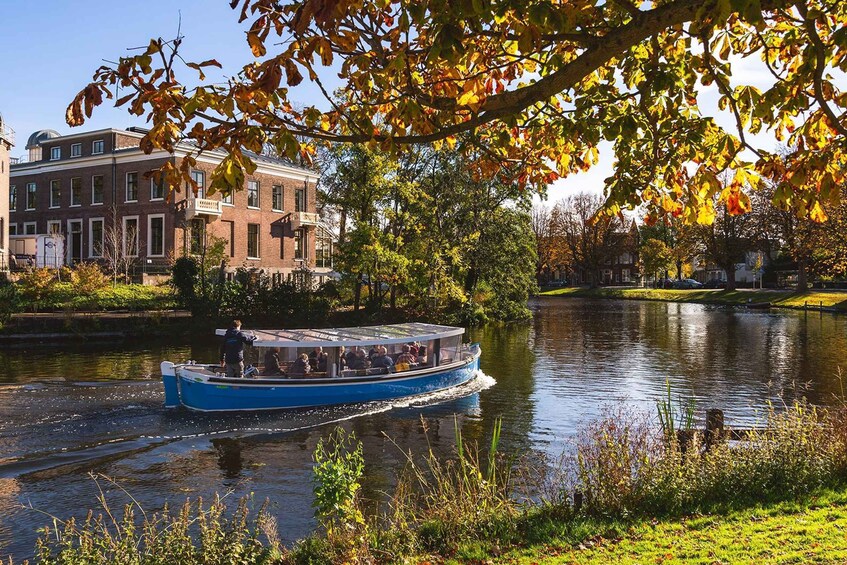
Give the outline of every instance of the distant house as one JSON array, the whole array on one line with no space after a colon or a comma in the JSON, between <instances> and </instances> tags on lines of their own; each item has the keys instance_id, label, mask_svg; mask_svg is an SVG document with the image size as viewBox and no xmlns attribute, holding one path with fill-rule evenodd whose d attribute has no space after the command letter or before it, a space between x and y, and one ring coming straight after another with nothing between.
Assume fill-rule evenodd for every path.
<instances>
[{"instance_id":1,"label":"distant house","mask_svg":"<svg viewBox=\"0 0 847 565\"><path fill-rule=\"evenodd\" d=\"M599 284L605 286L622 286L635 284L640 276L638 266L639 233L636 222L633 220L628 231L615 233L609 242L599 252L601 257L597 274ZM563 266L558 272L567 273L568 283L572 285L591 284L591 274L585 267Z\"/></svg>"},{"instance_id":2,"label":"distant house","mask_svg":"<svg viewBox=\"0 0 847 565\"><path fill-rule=\"evenodd\" d=\"M745 252L742 261L736 262L735 277L736 283L742 286L761 283L763 273L765 269L773 260L774 252L757 249ZM725 270L718 267L710 262L695 258L693 268L692 278L704 283L712 280L727 281L727 274Z\"/></svg>"}]
</instances>

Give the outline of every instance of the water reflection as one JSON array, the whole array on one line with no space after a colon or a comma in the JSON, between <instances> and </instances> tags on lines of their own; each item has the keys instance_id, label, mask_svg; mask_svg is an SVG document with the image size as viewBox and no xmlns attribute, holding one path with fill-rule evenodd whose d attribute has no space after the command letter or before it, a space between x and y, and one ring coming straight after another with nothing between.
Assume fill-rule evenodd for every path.
<instances>
[{"instance_id":1,"label":"water reflection","mask_svg":"<svg viewBox=\"0 0 847 565\"><path fill-rule=\"evenodd\" d=\"M364 495L377 499L390 490L409 453L451 455L457 431L468 441L485 442L498 416L503 420L502 447L509 452L559 454L580 424L600 414L605 404L622 400L652 412L668 381L676 392L695 395L699 408L723 407L731 424L749 421L770 402L779 403L803 396L817 403L830 403L841 390L836 370L847 352L845 319L829 315L735 311L698 305L558 299L533 301L534 319L528 323L486 327L469 332L471 339L482 343L482 370L497 381L413 402L378 403L270 413L206 414L164 410L157 369L161 359L214 359L218 345L212 341L69 346L67 352L29 346L0 350L0 366L7 368L0 381L0 447L0 558L11 553L17 562L33 553L35 530L44 524L44 516L20 506L28 504L61 517L84 516L87 508L96 506L97 488L88 475L89 471L113 477L150 511L191 498L229 492L235 498L252 493L257 504L266 499L280 520L280 536L291 542L314 528L311 503L311 455L318 441L339 423L362 439L366 461ZM125 503L119 490L111 489L117 507Z\"/></svg>"}]
</instances>

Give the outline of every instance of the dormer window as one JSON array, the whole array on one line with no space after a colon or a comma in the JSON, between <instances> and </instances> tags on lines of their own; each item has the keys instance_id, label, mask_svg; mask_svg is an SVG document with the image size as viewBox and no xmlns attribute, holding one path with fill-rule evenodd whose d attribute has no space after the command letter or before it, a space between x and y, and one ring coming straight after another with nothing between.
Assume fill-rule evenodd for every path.
<instances>
[{"instance_id":1,"label":"dormer window","mask_svg":"<svg viewBox=\"0 0 847 565\"><path fill-rule=\"evenodd\" d=\"M60 160L61 158L61 147L59 146L55 146L57 147L52 147L50 151L50 160Z\"/></svg>"},{"instance_id":2,"label":"dormer window","mask_svg":"<svg viewBox=\"0 0 847 565\"><path fill-rule=\"evenodd\" d=\"M96 140L92 142L92 154L102 154L104 151L104 141L102 140Z\"/></svg>"},{"instance_id":3,"label":"dormer window","mask_svg":"<svg viewBox=\"0 0 847 565\"><path fill-rule=\"evenodd\" d=\"M82 154L82 144L80 143L75 143L70 145L70 157L74 158L75 157L80 157Z\"/></svg>"}]
</instances>

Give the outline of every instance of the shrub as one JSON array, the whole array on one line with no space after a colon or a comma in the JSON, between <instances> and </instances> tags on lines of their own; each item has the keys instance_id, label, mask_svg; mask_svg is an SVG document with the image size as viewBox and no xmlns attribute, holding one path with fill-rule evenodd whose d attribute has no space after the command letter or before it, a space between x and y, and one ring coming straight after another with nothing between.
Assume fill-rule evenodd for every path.
<instances>
[{"instance_id":1,"label":"shrub","mask_svg":"<svg viewBox=\"0 0 847 565\"><path fill-rule=\"evenodd\" d=\"M89 262L84 262L77 265L71 273L71 282L75 291L81 294L90 295L100 289L104 288L109 285L109 279L97 263Z\"/></svg>"},{"instance_id":2,"label":"shrub","mask_svg":"<svg viewBox=\"0 0 847 565\"><path fill-rule=\"evenodd\" d=\"M43 299L50 291L56 283L55 272L51 269L44 267L29 270L22 272L18 278L18 284L22 295L27 298L37 301Z\"/></svg>"},{"instance_id":3,"label":"shrub","mask_svg":"<svg viewBox=\"0 0 847 565\"><path fill-rule=\"evenodd\" d=\"M148 517L134 500L125 506L122 516L111 509L105 495L100 495L102 512L96 515L91 511L82 523L72 519L65 521L54 518L53 526L44 528L36 549L36 561L43 565L52 565L84 563L125 563L148 564L178 563L184 565L219 563L261 564L279 561L283 555L277 533L275 521L267 515L263 508L258 511L255 519L251 519L247 499L242 499L230 514L219 496L206 506L200 498L195 504L188 501L174 514L167 506L159 513ZM104 480L115 483L106 477L91 475L94 481ZM136 522L136 511L142 516L141 525Z\"/></svg>"},{"instance_id":4,"label":"shrub","mask_svg":"<svg viewBox=\"0 0 847 565\"><path fill-rule=\"evenodd\" d=\"M199 271L197 263L192 257L179 257L173 264L171 283L176 292L182 305L189 308L194 305L196 298L195 287Z\"/></svg>"}]
</instances>

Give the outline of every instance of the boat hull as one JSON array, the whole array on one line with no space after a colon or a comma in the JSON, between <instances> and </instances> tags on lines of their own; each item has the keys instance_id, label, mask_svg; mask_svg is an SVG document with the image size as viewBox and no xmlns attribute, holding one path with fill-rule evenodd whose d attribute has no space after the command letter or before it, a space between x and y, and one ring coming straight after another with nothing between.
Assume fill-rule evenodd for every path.
<instances>
[{"instance_id":1,"label":"boat hull","mask_svg":"<svg viewBox=\"0 0 847 565\"><path fill-rule=\"evenodd\" d=\"M423 394L458 386L470 380L479 368L479 349L477 345L472 358L463 363L423 371L354 378L329 378L300 381L293 379L228 379L203 376L192 371L192 366L175 366L167 362L162 364L162 374L166 392L166 406L181 405L194 410L213 411L271 410L310 407L393 399Z\"/></svg>"}]
</instances>

